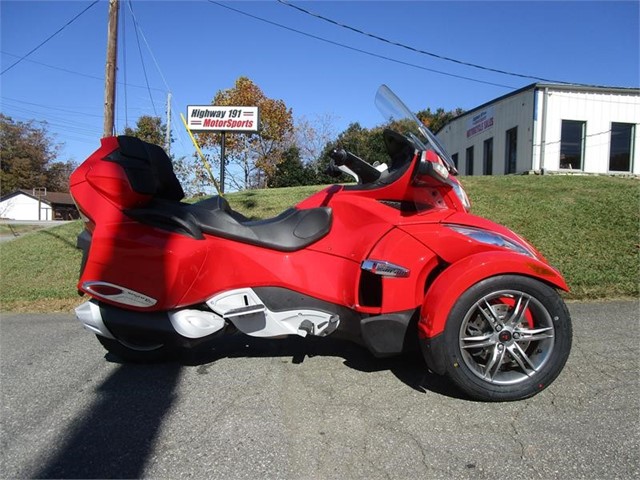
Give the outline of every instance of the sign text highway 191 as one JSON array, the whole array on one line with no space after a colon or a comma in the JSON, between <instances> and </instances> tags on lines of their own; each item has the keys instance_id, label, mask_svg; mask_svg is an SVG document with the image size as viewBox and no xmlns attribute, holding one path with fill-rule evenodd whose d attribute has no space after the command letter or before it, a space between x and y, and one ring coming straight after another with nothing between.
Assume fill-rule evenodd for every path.
<instances>
[{"instance_id":1,"label":"sign text highway 191","mask_svg":"<svg viewBox=\"0 0 640 480\"><path fill-rule=\"evenodd\" d=\"M216 131L239 132L257 132L259 127L259 111L258 107L240 106L217 106L211 105L193 106L187 106L188 127L191 131Z\"/></svg>"}]
</instances>

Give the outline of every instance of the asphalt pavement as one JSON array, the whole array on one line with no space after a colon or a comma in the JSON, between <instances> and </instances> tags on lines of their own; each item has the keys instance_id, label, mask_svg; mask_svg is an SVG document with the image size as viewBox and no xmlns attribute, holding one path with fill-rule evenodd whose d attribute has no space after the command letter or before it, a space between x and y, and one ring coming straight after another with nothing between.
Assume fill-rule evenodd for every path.
<instances>
[{"instance_id":1,"label":"asphalt pavement","mask_svg":"<svg viewBox=\"0 0 640 480\"><path fill-rule=\"evenodd\" d=\"M574 345L567 366L554 384L530 400L508 403L479 403L462 398L444 379L428 374L418 358L407 357L379 360L360 347L332 339L261 340L238 336L219 342L202 352L160 365L125 365L106 353L95 339L69 314L30 315L4 314L0 317L1 478L141 478L292 479L419 479L458 478L628 479L640 477L640 311L638 302L570 303L574 326Z\"/></svg>"}]
</instances>

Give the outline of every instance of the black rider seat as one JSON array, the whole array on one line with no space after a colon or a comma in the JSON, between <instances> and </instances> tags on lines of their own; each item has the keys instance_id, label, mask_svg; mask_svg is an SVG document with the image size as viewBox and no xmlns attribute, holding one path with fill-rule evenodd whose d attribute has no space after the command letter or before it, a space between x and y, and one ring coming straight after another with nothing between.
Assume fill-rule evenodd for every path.
<instances>
[{"instance_id":1,"label":"black rider seat","mask_svg":"<svg viewBox=\"0 0 640 480\"><path fill-rule=\"evenodd\" d=\"M184 195L172 167L171 160L161 148L133 137L119 136L118 140L120 149L104 159L120 164L125 171L133 189L141 193L153 195L151 201L142 207L123 210L127 216L141 223L165 230L189 236L195 239L205 239L204 234L212 235L275 250L290 252L304 248L325 236L331 229L332 217L331 208L321 207L303 210L292 208L271 219L253 221L232 210L227 200L218 195L193 204L188 204L180 202Z\"/></svg>"}]
</instances>

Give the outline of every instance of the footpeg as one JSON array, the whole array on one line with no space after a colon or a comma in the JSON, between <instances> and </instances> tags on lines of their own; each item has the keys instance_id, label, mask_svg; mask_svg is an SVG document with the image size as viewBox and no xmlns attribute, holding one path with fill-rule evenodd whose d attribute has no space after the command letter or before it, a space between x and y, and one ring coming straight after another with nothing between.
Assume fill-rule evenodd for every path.
<instances>
[{"instance_id":1,"label":"footpeg","mask_svg":"<svg viewBox=\"0 0 640 480\"><path fill-rule=\"evenodd\" d=\"M340 320L339 316L334 315L330 317L329 321L318 325L318 331L317 335L322 337L327 336L334 332L339 326Z\"/></svg>"},{"instance_id":2,"label":"footpeg","mask_svg":"<svg viewBox=\"0 0 640 480\"><path fill-rule=\"evenodd\" d=\"M305 321L302 321L298 328L298 335L305 337L305 336L310 335L314 335L314 325L311 321L307 320L303 320Z\"/></svg>"},{"instance_id":3,"label":"footpeg","mask_svg":"<svg viewBox=\"0 0 640 480\"><path fill-rule=\"evenodd\" d=\"M303 337L310 335L324 337L334 332L339 324L339 316L330 313L325 311L309 309L297 309L277 311L269 309L256 293L251 288L242 288L221 293L207 300L207 304L215 314L233 323L236 328L246 334L258 337L272 337L296 334Z\"/></svg>"}]
</instances>

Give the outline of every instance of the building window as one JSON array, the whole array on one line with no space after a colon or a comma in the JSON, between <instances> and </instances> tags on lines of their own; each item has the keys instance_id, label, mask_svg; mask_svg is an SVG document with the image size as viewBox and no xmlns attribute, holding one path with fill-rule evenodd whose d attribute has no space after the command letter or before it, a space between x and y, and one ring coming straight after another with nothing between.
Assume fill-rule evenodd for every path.
<instances>
[{"instance_id":1,"label":"building window","mask_svg":"<svg viewBox=\"0 0 640 480\"><path fill-rule=\"evenodd\" d=\"M474 148L473 146L466 148L466 169L465 174L468 175L473 175L474 171L473 167L474 161Z\"/></svg>"},{"instance_id":2,"label":"building window","mask_svg":"<svg viewBox=\"0 0 640 480\"><path fill-rule=\"evenodd\" d=\"M458 169L458 153L456 153L452 155L452 158L455 168Z\"/></svg>"},{"instance_id":3,"label":"building window","mask_svg":"<svg viewBox=\"0 0 640 480\"><path fill-rule=\"evenodd\" d=\"M488 138L490 139L485 140L483 146L483 175L492 175L493 171L493 138Z\"/></svg>"},{"instance_id":4,"label":"building window","mask_svg":"<svg viewBox=\"0 0 640 480\"><path fill-rule=\"evenodd\" d=\"M516 173L517 169L517 127L514 127L506 132L506 145L505 156L506 160L505 167L505 174Z\"/></svg>"},{"instance_id":5,"label":"building window","mask_svg":"<svg viewBox=\"0 0 640 480\"><path fill-rule=\"evenodd\" d=\"M634 135L634 124L622 123L611 123L611 130L610 154L609 163L609 171L630 172L632 164L633 139Z\"/></svg>"},{"instance_id":6,"label":"building window","mask_svg":"<svg viewBox=\"0 0 640 480\"><path fill-rule=\"evenodd\" d=\"M584 148L584 143L586 127L586 122L582 121L562 120L560 155L560 169L582 170L583 166Z\"/></svg>"}]
</instances>

